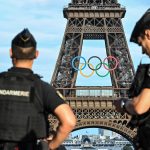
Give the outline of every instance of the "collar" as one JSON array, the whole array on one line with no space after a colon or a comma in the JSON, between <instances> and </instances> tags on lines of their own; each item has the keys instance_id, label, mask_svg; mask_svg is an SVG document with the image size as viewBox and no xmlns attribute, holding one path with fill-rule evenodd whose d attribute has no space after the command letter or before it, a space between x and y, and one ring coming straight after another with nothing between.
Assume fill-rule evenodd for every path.
<instances>
[{"instance_id":1,"label":"collar","mask_svg":"<svg viewBox=\"0 0 150 150\"><path fill-rule=\"evenodd\" d=\"M25 68L13 67L7 70L10 71L15 72L28 73L32 73L33 75L33 71L31 69Z\"/></svg>"}]
</instances>

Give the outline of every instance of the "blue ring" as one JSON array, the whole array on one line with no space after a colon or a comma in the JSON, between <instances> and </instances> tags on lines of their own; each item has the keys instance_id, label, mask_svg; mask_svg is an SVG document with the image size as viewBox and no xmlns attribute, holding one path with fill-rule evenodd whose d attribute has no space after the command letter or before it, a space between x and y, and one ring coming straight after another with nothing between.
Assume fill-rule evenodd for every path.
<instances>
[{"instance_id":1,"label":"blue ring","mask_svg":"<svg viewBox=\"0 0 150 150\"><path fill-rule=\"evenodd\" d=\"M77 71L83 70L86 66L86 61L84 57L81 56L77 56L73 58L71 64L73 68ZM74 65L74 63L75 59L79 58L78 59L82 58L83 59L85 63L82 69L77 69Z\"/></svg>"}]
</instances>

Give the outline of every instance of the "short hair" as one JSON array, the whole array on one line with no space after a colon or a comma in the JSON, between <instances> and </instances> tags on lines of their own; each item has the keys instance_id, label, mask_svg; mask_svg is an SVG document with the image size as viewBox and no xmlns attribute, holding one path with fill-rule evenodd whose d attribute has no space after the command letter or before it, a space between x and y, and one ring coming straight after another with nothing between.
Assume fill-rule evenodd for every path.
<instances>
[{"instance_id":1,"label":"short hair","mask_svg":"<svg viewBox=\"0 0 150 150\"><path fill-rule=\"evenodd\" d=\"M132 32L130 40L131 42L138 43L138 37L143 34L146 29L150 29L150 10L149 8L139 20L136 24Z\"/></svg>"},{"instance_id":2,"label":"short hair","mask_svg":"<svg viewBox=\"0 0 150 150\"><path fill-rule=\"evenodd\" d=\"M16 35L12 41L11 45L12 51L12 58L21 59L33 59L35 58L36 46L36 41L32 34L30 33L28 29L24 29L24 30Z\"/></svg>"}]
</instances>

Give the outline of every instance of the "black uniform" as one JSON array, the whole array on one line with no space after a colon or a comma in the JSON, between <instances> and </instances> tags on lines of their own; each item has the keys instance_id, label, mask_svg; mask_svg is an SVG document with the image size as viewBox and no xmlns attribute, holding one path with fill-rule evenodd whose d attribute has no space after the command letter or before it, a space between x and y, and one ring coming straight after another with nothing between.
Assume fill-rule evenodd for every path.
<instances>
[{"instance_id":1,"label":"black uniform","mask_svg":"<svg viewBox=\"0 0 150 150\"><path fill-rule=\"evenodd\" d=\"M135 149L144 150L150 150L150 117L150 110L148 110L148 111L140 115L133 115L131 120L129 124L130 125L134 128L137 127L138 130L136 139L137 148ZM150 64L140 64L138 67L134 80L129 91L129 97L132 98L136 97L141 93L143 89L148 88L150 88Z\"/></svg>"},{"instance_id":2,"label":"black uniform","mask_svg":"<svg viewBox=\"0 0 150 150\"><path fill-rule=\"evenodd\" d=\"M137 135L139 140L138 140L143 150L150 150L150 111L147 112L141 115L137 116L137 118L140 118L138 122L139 123L140 121L140 124L138 126L138 133ZM130 41L135 43L140 44L138 40L139 37L143 38L142 35L145 35L145 30L150 29L150 9L148 9L137 22L136 25L135 25L130 38ZM150 88L150 68L149 66L147 71L146 69L146 74L144 73L144 76L142 72L144 72L145 68L147 65L143 65L143 70L142 68L141 74L139 71L139 77L137 74L137 82L134 83L137 83L137 88L135 85L135 93L134 90L134 84L133 87L133 95L132 97L139 95L144 88ZM145 53L145 50L141 52L144 53ZM132 96L132 93L131 94Z\"/></svg>"},{"instance_id":3,"label":"black uniform","mask_svg":"<svg viewBox=\"0 0 150 150\"><path fill-rule=\"evenodd\" d=\"M150 150L150 109L149 111L141 115L142 116L144 116L143 120L144 119L145 119L143 123L142 124L138 126L138 132L137 134L138 142L143 149L144 150ZM150 88L150 65L145 75L144 81L143 82L142 89L146 88Z\"/></svg>"},{"instance_id":4,"label":"black uniform","mask_svg":"<svg viewBox=\"0 0 150 150\"><path fill-rule=\"evenodd\" d=\"M54 88L47 83L38 78L37 75L33 74L32 70L28 69L14 67L8 70L8 75L6 72L5 76L9 78L9 73L12 77L14 73L14 75L17 79L16 82L21 83L17 80L22 80L21 77L22 76L26 78L29 78L29 84L31 79L33 83L33 87L28 87L28 79L26 83L22 83L23 85L20 84L20 88L25 88L22 86L27 85L27 89L31 88L30 89L35 92L33 93L29 93L31 101L32 102L28 102L28 98L19 97L18 101L17 102L15 98L14 99L12 98L7 104L7 100L2 100L3 96L11 96L8 94L14 94L11 98L16 96L15 94L19 94L15 91L9 90L8 91L4 90L0 90L1 97L0 101L2 106L0 108L4 110L0 110L2 115L1 117L5 119L1 119L0 124L0 134L7 133L4 136L0 135L0 140L4 145L4 150L14 150L14 147L18 146L21 150L32 150L36 149L36 142L37 138L43 138L47 136L48 134L48 123L47 116L49 113L53 113L56 107L60 105L65 103L63 99L58 95ZM11 83L15 83L14 81L15 79L11 77L10 83L10 88L17 87L12 85L11 84ZM22 96L28 96L28 92L22 92L23 90L22 91L18 93ZM27 128L24 124L26 123L26 121L24 121L26 117L27 116L27 123L28 129L28 130L24 132L25 128ZM3 113L7 113L6 109L8 109L9 115L10 115L10 119L8 121L8 115ZM22 134L26 133L27 132L27 136L22 138L21 135ZM5 83L3 86L1 82L0 88L4 87L5 89ZM13 116L13 112L16 110L15 114L17 117ZM6 121L6 126L2 124ZM10 131L10 138L9 136L9 132L7 132ZM8 125L8 129L7 131L7 124ZM15 128L17 130L14 132ZM14 106L12 105L10 104L14 104ZM10 113L12 110L12 114ZM24 126L26 127L21 127Z\"/></svg>"}]
</instances>

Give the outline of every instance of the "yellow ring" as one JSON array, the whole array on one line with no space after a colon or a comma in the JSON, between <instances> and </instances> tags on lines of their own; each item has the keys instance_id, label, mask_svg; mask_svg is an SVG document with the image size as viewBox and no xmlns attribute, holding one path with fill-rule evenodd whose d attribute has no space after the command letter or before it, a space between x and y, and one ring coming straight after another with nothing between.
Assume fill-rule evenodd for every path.
<instances>
[{"instance_id":1,"label":"yellow ring","mask_svg":"<svg viewBox=\"0 0 150 150\"><path fill-rule=\"evenodd\" d=\"M86 63L89 64L92 69L93 69L91 74L87 75L83 74L82 70L81 70L83 65L85 64L81 63L80 70L80 74L85 77L87 78L91 77L94 73L94 66L90 63Z\"/></svg>"}]
</instances>

